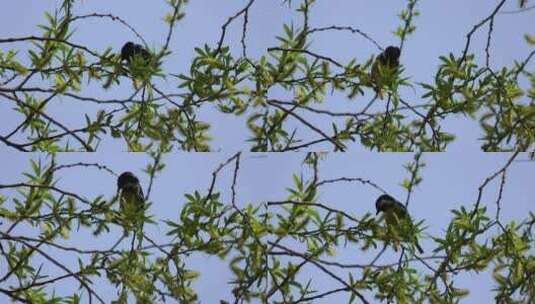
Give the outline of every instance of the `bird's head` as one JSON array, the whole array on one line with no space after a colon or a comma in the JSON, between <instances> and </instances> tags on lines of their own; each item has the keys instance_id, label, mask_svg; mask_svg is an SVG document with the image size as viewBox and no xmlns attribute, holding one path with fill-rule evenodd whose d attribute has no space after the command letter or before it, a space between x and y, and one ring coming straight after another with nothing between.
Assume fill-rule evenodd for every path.
<instances>
[{"instance_id":1,"label":"bird's head","mask_svg":"<svg viewBox=\"0 0 535 304\"><path fill-rule=\"evenodd\" d=\"M380 213L381 211L385 211L392 202L396 200L392 197L386 194L383 194L377 199L375 204L376 206L376 215Z\"/></svg>"},{"instance_id":2,"label":"bird's head","mask_svg":"<svg viewBox=\"0 0 535 304\"><path fill-rule=\"evenodd\" d=\"M125 44L124 45L121 50L121 60L128 60L128 58L132 52L135 46L136 45L132 42L130 41Z\"/></svg>"},{"instance_id":3,"label":"bird's head","mask_svg":"<svg viewBox=\"0 0 535 304\"><path fill-rule=\"evenodd\" d=\"M139 182L138 178L131 172L126 171L128 172L124 172L118 177L117 182L117 186L119 191L120 190L130 186L131 185L137 185Z\"/></svg>"},{"instance_id":4,"label":"bird's head","mask_svg":"<svg viewBox=\"0 0 535 304\"><path fill-rule=\"evenodd\" d=\"M394 60L398 60L400 56L400 50L398 47L392 46L388 46L390 47L387 47L384 53L385 53L387 59L388 58Z\"/></svg>"}]
</instances>

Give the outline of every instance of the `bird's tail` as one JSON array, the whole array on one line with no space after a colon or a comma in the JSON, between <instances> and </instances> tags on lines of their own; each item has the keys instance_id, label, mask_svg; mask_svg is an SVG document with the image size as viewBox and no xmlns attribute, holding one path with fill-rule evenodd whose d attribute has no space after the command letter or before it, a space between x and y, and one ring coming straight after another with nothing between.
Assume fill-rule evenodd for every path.
<instances>
[{"instance_id":1,"label":"bird's tail","mask_svg":"<svg viewBox=\"0 0 535 304\"><path fill-rule=\"evenodd\" d=\"M424 253L424 250L423 250L418 242L418 240L416 240L415 245L419 253L422 254Z\"/></svg>"}]
</instances>

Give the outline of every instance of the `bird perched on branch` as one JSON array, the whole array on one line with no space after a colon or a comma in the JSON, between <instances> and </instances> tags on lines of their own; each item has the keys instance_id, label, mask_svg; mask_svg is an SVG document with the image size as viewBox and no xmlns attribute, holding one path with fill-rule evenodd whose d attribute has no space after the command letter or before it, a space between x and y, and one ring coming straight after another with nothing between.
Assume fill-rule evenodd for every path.
<instances>
[{"instance_id":1,"label":"bird perched on branch","mask_svg":"<svg viewBox=\"0 0 535 304\"><path fill-rule=\"evenodd\" d=\"M150 52L145 49L142 45L136 44L132 42L128 42L122 47L121 52L121 61L126 61L129 65L135 56L139 56L145 60L146 61L150 60L151 56Z\"/></svg>"},{"instance_id":2,"label":"bird perched on branch","mask_svg":"<svg viewBox=\"0 0 535 304\"><path fill-rule=\"evenodd\" d=\"M138 223L143 214L145 208L144 197L142 189L138 179L132 172L124 172L117 178L117 191L120 196L120 204L121 214L124 220L123 222L125 226L125 231L129 231L138 226Z\"/></svg>"},{"instance_id":3,"label":"bird perched on branch","mask_svg":"<svg viewBox=\"0 0 535 304\"><path fill-rule=\"evenodd\" d=\"M141 45L130 42L126 42L121 49L120 56L119 58L118 54L114 55L114 64L114 73L110 74L103 86L103 88L108 89L114 83L119 83L119 76L127 76L133 79L135 89L139 88L139 84L149 79L152 73L153 67L155 64L152 59L153 57L151 53Z\"/></svg>"},{"instance_id":4,"label":"bird perched on branch","mask_svg":"<svg viewBox=\"0 0 535 304\"><path fill-rule=\"evenodd\" d=\"M388 84L388 82L397 71L400 63L399 59L401 51L398 47L392 46L388 46L376 59L372 67L371 75L371 79L373 82L375 91L382 100L383 96L382 87Z\"/></svg>"},{"instance_id":5,"label":"bird perched on branch","mask_svg":"<svg viewBox=\"0 0 535 304\"><path fill-rule=\"evenodd\" d=\"M126 61L127 65L126 70L124 66L120 65L119 69L122 70L122 75L129 75L132 79L134 88L138 89L141 84L149 80L153 72L151 66L153 65L151 53L147 50L141 45L131 42L127 42L121 49L120 63Z\"/></svg>"},{"instance_id":6,"label":"bird perched on branch","mask_svg":"<svg viewBox=\"0 0 535 304\"><path fill-rule=\"evenodd\" d=\"M413 242L420 254L424 252L418 242L416 235L416 230L409 214L405 206L389 195L383 193L376 201L376 214L383 212L388 231L388 236L392 236L395 243L399 243L399 240ZM397 245L396 247L395 246L397 252Z\"/></svg>"}]
</instances>

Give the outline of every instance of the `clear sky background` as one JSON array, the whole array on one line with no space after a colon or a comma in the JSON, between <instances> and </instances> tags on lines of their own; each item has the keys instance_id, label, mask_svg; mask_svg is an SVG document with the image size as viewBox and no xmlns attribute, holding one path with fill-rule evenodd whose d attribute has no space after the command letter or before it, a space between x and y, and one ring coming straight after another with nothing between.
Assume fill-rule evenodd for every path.
<instances>
[{"instance_id":1,"label":"clear sky background","mask_svg":"<svg viewBox=\"0 0 535 304\"><path fill-rule=\"evenodd\" d=\"M401 59L405 69L404 76L415 82L431 82L439 64L439 56L453 53L459 56L464 48L467 34L474 25L489 15L499 1L484 0L450 0L446 1L420 1L418 7L421 14L415 20L416 32L408 37ZM170 46L173 54L165 59L163 67L167 73L187 73L196 47L202 46L206 43L214 47L219 39L222 24L244 6L246 1L195 0L187 5L185 18L177 24ZM396 15L406 6L406 1L370 1L337 0L333 1L318 1L313 7L309 22L311 27L321 27L335 25L358 28L372 37L383 47L399 44L399 40L392 33L401 22ZM93 13L109 13L122 17L139 32L153 49L160 49L168 31L161 18L168 10L164 1L147 1L115 0L111 1L78 1L73 10L74 15ZM279 45L275 37L283 34L282 23L302 25L302 15L295 12L296 0L292 9L278 1L256 1L250 11L247 40L249 57L256 59L267 53L266 48ZM522 36L532 30L535 10L522 14L499 14L495 20L491 49L491 67L498 68L505 66L512 67L514 60L524 60L531 50ZM59 1L44 0L38 1L21 0L6 2L0 12L0 37L18 37L41 33L36 25L45 22L43 11L53 12ZM360 36L344 32L327 32L311 35L310 50L345 63L354 58L363 63L378 51L374 45ZM211 123L212 151L225 151L251 147L244 141L250 136L245 124L246 117L219 114L211 104L199 108L198 117ZM74 23L75 33L71 40L101 51L109 47L118 52L127 40L139 42L133 33L119 23L97 18ZM50 114L71 127L80 127L86 112L92 117L101 106L63 97L47 108ZM480 145L477 140L482 134L477 122L461 116L446 119L443 129L458 135L458 139L448 147L450 151L460 151L468 148L479 149ZM79 94L103 98L125 98L133 92L132 84L124 78L120 86L106 91L94 82ZM356 111L367 103L371 96L349 100L344 95L337 94L326 98L323 106L332 111ZM226 40L236 58L240 56L242 21L239 17L228 29ZM476 54L477 62L483 65L487 30L485 25L473 37L471 52ZM413 105L426 102L418 97L424 93L418 88L402 88L402 97ZM22 118L17 115L8 115L0 126L0 132L11 131ZM157 79L157 85L168 93L180 91L174 78L170 77L165 81ZM330 130L330 117L304 114L307 119L318 126ZM110 149L126 151L124 141L107 139L99 148L106 151ZM29 44L0 44L0 49L15 48L27 51ZM299 126L299 134L311 135L309 129L290 119L287 126ZM517 1L508 1L502 11L516 10ZM288 94L274 90L269 96L275 98L287 98ZM2 102L0 106L2 113L13 107L11 102ZM21 51L17 57L26 62L27 52ZM327 144L315 146L316 150L332 148ZM376 103L378 108L384 108L384 103ZM358 145L353 145L352 150L360 150ZM32 85L45 86L37 81ZM528 70L535 66L532 61Z\"/></svg>"},{"instance_id":2,"label":"clear sky background","mask_svg":"<svg viewBox=\"0 0 535 304\"><path fill-rule=\"evenodd\" d=\"M429 165L423 170L424 182L415 190L409 210L415 219L425 219L429 234L440 234L450 220L449 210L463 205L471 206L477 196L477 188L485 178L503 165L509 154L480 154L477 139L481 134L477 123L458 117L447 121L445 129L461 136L449 148L450 153L425 154L423 158ZM151 213L159 220L178 218L178 213L184 203L183 193L208 189L212 171L234 151L248 148L244 141L248 136L243 119L220 114L208 106L201 109L200 117L212 123L212 149L223 153L199 154L177 153L163 157L168 166L153 186ZM406 42L402 56L406 76L416 81L429 82L439 63L438 56L453 52L458 55L464 47L466 33L495 7L497 1L479 0L450 0L446 1L421 1L419 8L421 15L416 20L417 30ZM193 48L209 43L214 46L219 38L221 26L227 18L243 7L246 1L194 0L187 5L186 18L177 25L171 45L172 54L163 64L168 73L186 72L194 52ZM400 22L397 16L406 1L333 0L316 2L310 20L312 27L335 25L356 27L369 34L384 47L399 42L392 32ZM293 173L309 172L302 166L303 153L261 155L244 154L238 184L238 205L286 198L285 188L291 186ZM406 196L399 184L407 174L401 166L412 158L412 154L330 154L321 165L321 179L345 176L371 179L400 200ZM116 0L112 1L81 1L75 6L74 15L97 12L118 15L135 27L153 48L161 48L167 30L160 18L168 11L163 1ZM282 34L282 23L301 24L301 16L277 1L258 0L251 9L247 42L249 55L255 58L265 53L266 48L277 45L275 36ZM491 50L493 67L511 66L514 60L524 59L531 50L524 41L523 34L533 29L534 12L519 15L501 14L496 18ZM19 37L41 33L36 25L45 22L43 11L53 12L58 2L49 0L21 0L5 2L0 11L0 38ZM518 162L511 166L503 199L503 218L521 220L535 207L534 162ZM149 161L145 154L116 153L125 149L124 143L107 141L100 148L106 152L62 154L58 156L59 163L86 162L101 162L119 173L126 170L136 172L145 188L149 180L140 171ZM312 40L311 50L345 62L355 57L361 62L378 52L372 44L358 36L345 33L317 34ZM203 274L195 286L203 303L216 303L219 299L231 297L226 283L230 277L227 264L216 258L192 257L190 266ZM319 196L321 201L330 206L348 211L358 216L374 211L373 203L379 193L372 188L354 184L341 184L323 188ZM76 31L73 40L100 50L110 47L118 51L125 41L137 39L134 35L118 23L97 19L75 25ZM61 187L91 198L101 194L110 198L115 192L115 177L105 172L92 169L63 171L59 183ZM13 183L22 180L21 172L29 168L28 160L44 154L21 154L0 146L0 184ZM488 276L471 274L460 278L458 284L472 291L466 303L492 303L493 280ZM81 124L80 114L88 112L94 113L98 107L64 98L50 106L51 113L73 126ZM132 92L131 84L124 80L118 89L103 91L100 86L90 85L84 94L104 98L123 98ZM96 240L86 233L81 233L70 239L69 244L90 247L107 248L117 239L112 237ZM0 132L11 130L21 119L11 112L12 104L0 101ZM364 254L354 248L340 249L338 258L345 262L365 263L372 254ZM230 26L227 41L237 56L240 50L241 19ZM339 95L327 99L329 108L336 110L352 109L363 100L349 101ZM472 50L482 63L487 32L485 27L474 36ZM228 203L231 171L226 168L216 186ZM493 211L497 184L492 184L483 201ZM78 286L73 283L55 286L57 294L67 294ZM148 227L149 234L158 239L165 231L165 225ZM337 285L330 280L320 276L314 284L328 289ZM348 299L347 295L335 295L317 303L337 303ZM409 89L403 92L413 103L421 103L420 95ZM172 78L161 84L169 91L178 91ZM433 242L424 238L422 244L427 253L433 248ZM508 1L503 10L514 10L518 1ZM29 227L21 227L15 234L31 234ZM62 259L74 265L76 257L60 255ZM101 287L102 295L112 297L112 290ZM321 117L311 118L319 125L328 125ZM316 270L308 267L305 275L316 276ZM62 274L55 267L49 267L50 274ZM385 263L396 258L393 254L384 257ZM15 45L1 44L0 49L5 50ZM17 48L25 49L28 45L16 44ZM26 53L21 51L18 58L24 58ZM6 267L0 261L0 270ZM0 295L0 302L7 301Z\"/></svg>"},{"instance_id":3,"label":"clear sky background","mask_svg":"<svg viewBox=\"0 0 535 304\"><path fill-rule=\"evenodd\" d=\"M427 164L421 173L425 181L414 191L409 207L412 216L418 220L424 219L427 226L426 234L442 236L451 218L449 210L463 206L471 207L477 197L477 188L486 178L504 165L510 155L473 152L451 153L424 154L423 159ZM163 160L168 166L155 181L150 199L153 204L149 211L158 221L178 219L179 212L185 202L184 195L195 190L208 191L212 170L233 154L227 153L193 154L177 153L164 156ZM305 154L295 153L291 154L243 154L237 184L237 201L239 206L286 199L288 194L285 189L292 186L292 173L310 178L310 170L301 163ZM406 193L399 184L408 175L402 165L413 158L412 154L384 154L362 153L357 155L343 154L329 154L320 166L320 180L341 177L359 177L373 181L400 200L404 200ZM513 162L508 173L502 203L502 218L505 222L525 219L529 210L533 211L535 192L535 162ZM227 262L200 254L188 259L188 266L202 273L195 285L203 303L218 303L219 299L232 299L226 283L231 278ZM373 188L355 183L343 183L321 187L318 201L331 207L346 211L359 217L368 212L374 213L374 201L380 193ZM110 199L116 191L115 177L105 171L90 168L65 170L59 176L59 187L91 199L101 194ZM90 163L97 162L108 167L118 173L129 169L138 175L146 191L149 179L141 171L150 160L143 154L125 153L121 154L101 153L70 153L57 156L58 164L76 163L81 161ZM491 290L495 285L489 274L472 274L463 275L456 279L457 287L469 288L472 294L466 299L466 303L493 303L493 294ZM0 177L0 185L22 181L21 171L30 169L28 162L30 158L38 159L38 154L25 154L3 151L0 158L10 160L4 163L3 173ZM61 243L88 249L111 247L120 234L118 229L113 234L96 239L86 232L73 233L70 239ZM346 263L369 263L377 250L364 253L354 246L339 247L335 260ZM223 202L229 203L233 166L223 169L216 185L216 190L221 192ZM325 290L339 287L335 281L318 274L317 270L309 266L303 274L302 279L314 278L314 286ZM494 214L498 184L496 180L485 191L481 203L489 208L489 214ZM154 239L164 243L167 227L161 223L146 228L147 233ZM50 249L54 255L75 268L75 256ZM67 294L75 289L78 285L71 283L54 285L57 294ZM339 293L316 303L338 303L347 301L348 296ZM97 280L97 290L106 298L113 296L113 291ZM12 233L16 235L34 235L37 229L21 226ZM428 237L420 241L427 255L436 247ZM397 256L391 250L378 262L385 263L397 261ZM50 265L43 270L59 276L63 272ZM333 268L339 275L344 276L340 270ZM526 159L528 155L521 155L518 159ZM4 196L12 193L3 191Z\"/></svg>"}]
</instances>

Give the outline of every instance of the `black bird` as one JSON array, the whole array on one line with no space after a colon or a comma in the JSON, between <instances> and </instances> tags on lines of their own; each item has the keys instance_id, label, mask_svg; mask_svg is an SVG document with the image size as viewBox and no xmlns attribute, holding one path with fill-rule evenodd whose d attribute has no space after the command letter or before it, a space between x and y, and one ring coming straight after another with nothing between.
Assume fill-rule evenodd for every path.
<instances>
[{"instance_id":1,"label":"black bird","mask_svg":"<svg viewBox=\"0 0 535 304\"><path fill-rule=\"evenodd\" d=\"M119 176L117 180L118 194L120 194L120 204L121 212L125 219L127 219L127 225L125 226L130 226L128 222L132 221L135 225L136 220L139 216L144 210L144 197L142 189L138 179L133 173L129 172L124 172Z\"/></svg>"},{"instance_id":2,"label":"black bird","mask_svg":"<svg viewBox=\"0 0 535 304\"><path fill-rule=\"evenodd\" d=\"M128 42L122 47L121 52L121 61L126 61L129 65L135 55L140 56L146 61L150 60L151 56L150 52L143 48L143 46L132 42Z\"/></svg>"},{"instance_id":3,"label":"black bird","mask_svg":"<svg viewBox=\"0 0 535 304\"><path fill-rule=\"evenodd\" d=\"M407 240L413 241L420 255L424 252L417 240L413 223L411 218L405 206L389 195L383 193L376 201L376 215L383 211L389 234L406 241Z\"/></svg>"},{"instance_id":4,"label":"black bird","mask_svg":"<svg viewBox=\"0 0 535 304\"><path fill-rule=\"evenodd\" d=\"M394 46L390 46L385 49L386 50L379 55L376 61L376 63L378 62L384 66L386 66L390 68L397 68L399 65L400 49Z\"/></svg>"},{"instance_id":5,"label":"black bird","mask_svg":"<svg viewBox=\"0 0 535 304\"><path fill-rule=\"evenodd\" d=\"M396 71L399 66L399 59L401 51L398 47L392 46L388 46L376 59L372 67L371 78L375 86L374 91L382 98L381 88L384 84L385 80L385 75L390 75L396 72Z\"/></svg>"}]
</instances>

